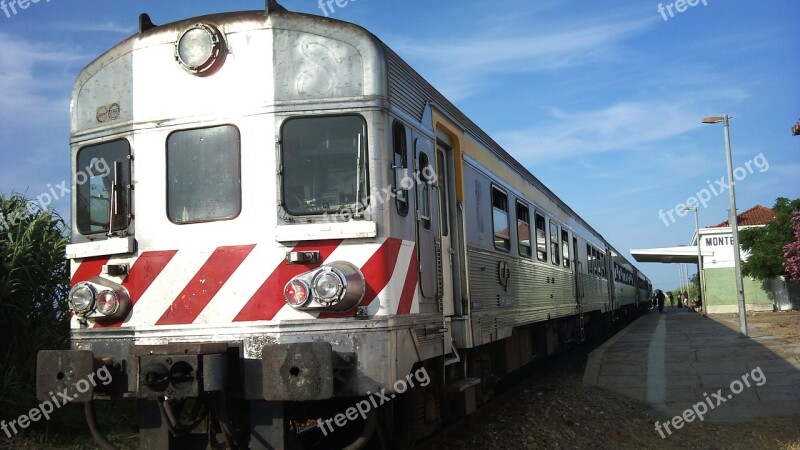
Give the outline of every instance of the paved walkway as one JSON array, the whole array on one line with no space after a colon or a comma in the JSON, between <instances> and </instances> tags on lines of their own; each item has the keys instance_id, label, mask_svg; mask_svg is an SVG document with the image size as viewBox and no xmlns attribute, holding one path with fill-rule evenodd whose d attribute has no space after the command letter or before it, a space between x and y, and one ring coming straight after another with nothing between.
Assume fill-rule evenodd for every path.
<instances>
[{"instance_id":1,"label":"paved walkway","mask_svg":"<svg viewBox=\"0 0 800 450\"><path fill-rule=\"evenodd\" d=\"M800 346L766 334L758 329L750 329L751 338L739 338L738 323L714 320L686 310L667 307L661 315L654 309L644 315L590 355L584 376L584 385L596 385L617 391L652 405L654 409L668 417L681 415L688 409L710 421L744 421L767 417L800 416Z\"/></svg>"}]
</instances>

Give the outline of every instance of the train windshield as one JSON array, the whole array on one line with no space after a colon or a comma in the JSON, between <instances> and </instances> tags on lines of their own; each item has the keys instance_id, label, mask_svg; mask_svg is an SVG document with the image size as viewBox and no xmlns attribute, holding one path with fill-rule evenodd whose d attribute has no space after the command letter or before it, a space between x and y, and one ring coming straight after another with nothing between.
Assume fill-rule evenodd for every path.
<instances>
[{"instance_id":1,"label":"train windshield","mask_svg":"<svg viewBox=\"0 0 800 450\"><path fill-rule=\"evenodd\" d=\"M79 233L86 235L109 234L126 231L130 222L130 183L131 177L130 146L127 140L121 139L79 149L77 156L77 169L74 179L76 184L77 200L76 217Z\"/></svg>"},{"instance_id":2,"label":"train windshield","mask_svg":"<svg viewBox=\"0 0 800 450\"><path fill-rule=\"evenodd\" d=\"M183 224L232 219L238 216L241 210L241 140L239 130L231 124L206 128L177 131L169 135L167 143L167 210L169 218L173 223Z\"/></svg>"},{"instance_id":3,"label":"train windshield","mask_svg":"<svg viewBox=\"0 0 800 450\"><path fill-rule=\"evenodd\" d=\"M361 116L346 115L289 119L284 124L282 130L283 186L283 207L290 214L296 216L346 212L350 215L356 215L368 205L369 192L366 136L366 122Z\"/></svg>"}]
</instances>

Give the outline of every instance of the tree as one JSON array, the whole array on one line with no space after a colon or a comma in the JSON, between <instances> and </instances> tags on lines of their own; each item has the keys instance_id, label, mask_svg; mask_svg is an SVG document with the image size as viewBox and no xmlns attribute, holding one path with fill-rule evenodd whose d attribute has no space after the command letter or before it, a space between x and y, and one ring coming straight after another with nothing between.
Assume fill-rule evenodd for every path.
<instances>
[{"instance_id":1,"label":"tree","mask_svg":"<svg viewBox=\"0 0 800 450\"><path fill-rule=\"evenodd\" d=\"M69 311L66 301L69 289L69 273L65 255L67 227L61 217L54 212L42 210L33 202L18 194L0 196L0 393L0 417L12 417L34 399L36 355L40 349L66 347L68 336Z\"/></svg>"},{"instance_id":2,"label":"tree","mask_svg":"<svg viewBox=\"0 0 800 450\"><path fill-rule=\"evenodd\" d=\"M679 292L682 296L683 291L687 291L690 299L694 299L700 297L700 282L698 274L695 274L691 276L689 281L689 285L681 285L672 292L677 296Z\"/></svg>"},{"instance_id":3,"label":"tree","mask_svg":"<svg viewBox=\"0 0 800 450\"><path fill-rule=\"evenodd\" d=\"M800 281L800 212L796 212L791 220L794 237L794 241L788 244L784 248L784 256L786 260L784 264L784 267L789 279L793 281Z\"/></svg>"},{"instance_id":4,"label":"tree","mask_svg":"<svg viewBox=\"0 0 800 450\"><path fill-rule=\"evenodd\" d=\"M770 280L776 277L788 275L785 265L784 248L796 239L792 231L792 216L800 211L800 199L791 200L782 197L777 199L776 203L773 209L776 215L776 220L767 224L763 227L745 229L740 232L741 248L749 253L747 261L742 264L742 270L744 274L764 281Z\"/></svg>"}]
</instances>

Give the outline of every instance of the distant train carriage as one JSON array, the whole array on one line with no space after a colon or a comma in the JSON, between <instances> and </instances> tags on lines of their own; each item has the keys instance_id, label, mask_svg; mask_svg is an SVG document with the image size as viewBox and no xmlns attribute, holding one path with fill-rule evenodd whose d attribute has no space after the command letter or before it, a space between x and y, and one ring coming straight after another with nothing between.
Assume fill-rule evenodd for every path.
<instances>
[{"instance_id":1,"label":"distant train carriage","mask_svg":"<svg viewBox=\"0 0 800 450\"><path fill-rule=\"evenodd\" d=\"M649 307L651 283L595 230L371 33L354 25L330 19L288 12L268 1L267 11L207 15L157 27L143 14L139 32L108 51L81 72L72 95L71 150L74 179L72 241L67 251L72 267L72 350L40 353L37 392L43 400L103 370L112 375L113 383L94 383L74 401L85 402L94 438L108 448L90 408L94 399L138 399L142 448L204 448L215 441L230 448L283 448L328 438L335 425L357 446L376 438L407 444L431 433L452 415L469 413L491 389L495 374L503 374L603 328L620 313ZM370 405L346 426L327 419L348 411L359 401Z\"/></svg>"}]
</instances>

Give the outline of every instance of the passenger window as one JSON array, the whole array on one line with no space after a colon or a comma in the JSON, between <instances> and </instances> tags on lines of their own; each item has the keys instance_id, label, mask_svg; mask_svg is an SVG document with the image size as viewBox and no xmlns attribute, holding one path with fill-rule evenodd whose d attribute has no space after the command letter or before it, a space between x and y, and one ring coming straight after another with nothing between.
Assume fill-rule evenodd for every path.
<instances>
[{"instance_id":1,"label":"passenger window","mask_svg":"<svg viewBox=\"0 0 800 450\"><path fill-rule=\"evenodd\" d=\"M561 232L563 263L563 268L571 268L571 259L570 248L569 235L567 231L562 228Z\"/></svg>"},{"instance_id":2,"label":"passenger window","mask_svg":"<svg viewBox=\"0 0 800 450\"><path fill-rule=\"evenodd\" d=\"M518 226L518 239L519 253L521 257L531 258L532 254L529 208L524 204L517 202L516 206L516 210Z\"/></svg>"},{"instance_id":3,"label":"passenger window","mask_svg":"<svg viewBox=\"0 0 800 450\"><path fill-rule=\"evenodd\" d=\"M544 216L537 212L535 215L536 235L537 247L537 257L540 261L547 262L547 246L546 225Z\"/></svg>"},{"instance_id":4,"label":"passenger window","mask_svg":"<svg viewBox=\"0 0 800 450\"><path fill-rule=\"evenodd\" d=\"M551 262L555 265L560 265L559 244L559 232L558 227L551 219L550 224L550 228L551 250L552 258Z\"/></svg>"},{"instance_id":5,"label":"passenger window","mask_svg":"<svg viewBox=\"0 0 800 450\"><path fill-rule=\"evenodd\" d=\"M510 234L508 214L508 199L507 194L495 187L492 187L493 220L494 238L494 243L495 249L503 251L510 251Z\"/></svg>"}]
</instances>

